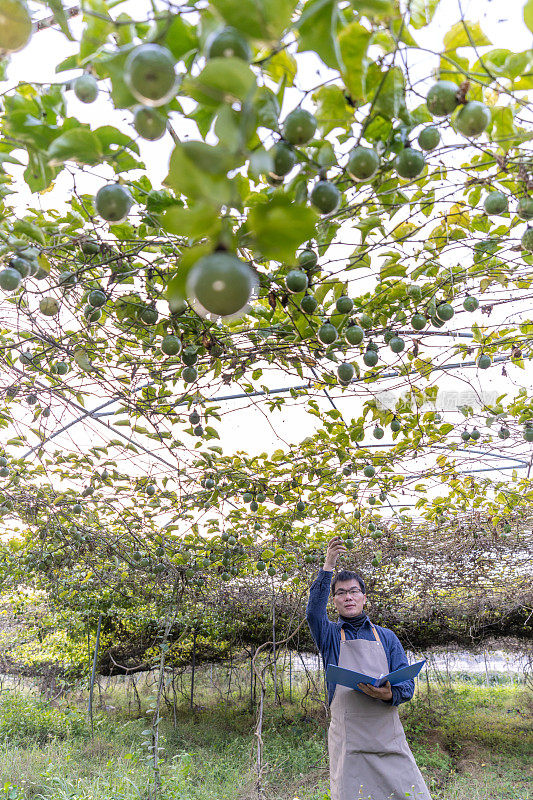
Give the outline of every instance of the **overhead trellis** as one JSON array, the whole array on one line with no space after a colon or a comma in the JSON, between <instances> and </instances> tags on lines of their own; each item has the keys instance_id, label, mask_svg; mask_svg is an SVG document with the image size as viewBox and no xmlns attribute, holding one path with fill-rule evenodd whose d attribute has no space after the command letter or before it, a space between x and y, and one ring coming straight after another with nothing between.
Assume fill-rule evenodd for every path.
<instances>
[{"instance_id":1,"label":"overhead trellis","mask_svg":"<svg viewBox=\"0 0 533 800\"><path fill-rule=\"evenodd\" d=\"M17 23L0 33L3 84L0 147L0 278L2 314L0 349L1 502L4 585L40 588L76 622L98 612L118 615L137 606L159 612L178 577L191 596L207 586L269 585L281 593L302 591L333 533L342 533L354 563L381 597L396 592L403 615L411 601L444 609L451 596L462 614L484 614L481 596L498 581L497 606L517 596L525 609L531 544L533 405L531 401L533 220L532 117L527 93L533 88L530 1L524 7L525 48L515 48L490 7L481 23L464 18L460 4L377 2L328 3L258 0L245 8L218 0L181 7L137 2L133 17L103 0L88 0L81 8L63 9L59 2L23 5ZM28 75L34 46L48 37L49 63ZM446 391L455 397L451 407L438 406Z\"/></svg>"}]
</instances>

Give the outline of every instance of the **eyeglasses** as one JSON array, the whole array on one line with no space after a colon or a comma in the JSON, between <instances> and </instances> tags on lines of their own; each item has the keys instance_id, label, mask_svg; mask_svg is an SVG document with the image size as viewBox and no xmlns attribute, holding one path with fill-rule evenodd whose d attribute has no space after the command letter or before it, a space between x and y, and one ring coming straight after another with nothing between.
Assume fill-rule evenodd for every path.
<instances>
[{"instance_id":1,"label":"eyeglasses","mask_svg":"<svg viewBox=\"0 0 533 800\"><path fill-rule=\"evenodd\" d=\"M336 597L343 598L347 596L349 594L353 596L355 596L359 594L363 594L363 592L358 588L352 588L354 589L346 590L339 590L333 595Z\"/></svg>"}]
</instances>

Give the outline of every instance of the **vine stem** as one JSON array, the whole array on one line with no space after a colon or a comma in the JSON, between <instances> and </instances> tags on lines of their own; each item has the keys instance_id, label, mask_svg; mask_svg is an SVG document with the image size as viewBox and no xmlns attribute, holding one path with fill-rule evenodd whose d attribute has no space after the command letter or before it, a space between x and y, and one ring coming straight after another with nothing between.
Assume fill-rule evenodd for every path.
<instances>
[{"instance_id":1,"label":"vine stem","mask_svg":"<svg viewBox=\"0 0 533 800\"><path fill-rule=\"evenodd\" d=\"M159 672L158 689L151 733L152 764L154 783L154 789L153 800L157 800L161 795L161 790L162 786L159 762L159 729L161 700L163 693L164 685L165 663L166 654L168 647L168 638L177 614L179 602L175 602L178 586L179 577L176 581L171 601L171 607L165 625L161 647L161 654L159 666Z\"/></svg>"}]
</instances>

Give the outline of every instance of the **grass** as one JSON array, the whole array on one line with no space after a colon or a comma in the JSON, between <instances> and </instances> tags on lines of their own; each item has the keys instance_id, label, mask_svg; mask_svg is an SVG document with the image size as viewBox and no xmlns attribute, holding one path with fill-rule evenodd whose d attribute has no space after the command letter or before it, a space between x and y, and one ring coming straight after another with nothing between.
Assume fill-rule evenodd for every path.
<instances>
[{"instance_id":1,"label":"grass","mask_svg":"<svg viewBox=\"0 0 533 800\"><path fill-rule=\"evenodd\" d=\"M119 690L103 699L116 708L96 711L94 739L83 711L84 696L64 698L55 709L28 693L4 692L0 697L0 800L151 800L152 772L148 750L143 741L149 740L146 708L150 702L149 688L140 692L142 707L140 713ZM413 700L399 709L411 749L431 791L433 800L530 800L533 796L531 699L523 685L474 686L456 682L444 687L430 684L430 695L422 682ZM256 739L253 735L255 716L236 694L190 711L185 701L176 710L176 720L169 711L161 722L161 800L246 800L257 797L255 786ZM297 703L266 707L263 730L264 751L262 780L265 800L327 800L329 787L326 741L327 723L323 707L300 696Z\"/></svg>"}]
</instances>

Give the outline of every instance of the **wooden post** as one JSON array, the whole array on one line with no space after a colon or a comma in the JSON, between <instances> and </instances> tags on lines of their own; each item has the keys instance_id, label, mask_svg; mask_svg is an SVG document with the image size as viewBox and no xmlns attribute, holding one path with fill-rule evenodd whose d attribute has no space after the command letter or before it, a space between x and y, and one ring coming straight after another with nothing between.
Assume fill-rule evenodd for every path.
<instances>
[{"instance_id":1,"label":"wooden post","mask_svg":"<svg viewBox=\"0 0 533 800\"><path fill-rule=\"evenodd\" d=\"M190 698L190 707L193 711L194 703L194 687L195 671L196 649L196 630L194 630L193 635L193 640L192 663L191 685Z\"/></svg>"},{"instance_id":2,"label":"wooden post","mask_svg":"<svg viewBox=\"0 0 533 800\"><path fill-rule=\"evenodd\" d=\"M273 650L274 668L274 701L276 704L278 695L277 688L277 661L276 646L275 615L275 598L274 589L273 587L272 610Z\"/></svg>"},{"instance_id":3,"label":"wooden post","mask_svg":"<svg viewBox=\"0 0 533 800\"><path fill-rule=\"evenodd\" d=\"M292 652L289 648L289 700L292 705Z\"/></svg>"},{"instance_id":4,"label":"wooden post","mask_svg":"<svg viewBox=\"0 0 533 800\"><path fill-rule=\"evenodd\" d=\"M233 655L234 654L230 653L230 669L228 683L227 697L227 701L228 703L231 689L231 684L233 669Z\"/></svg>"},{"instance_id":5,"label":"wooden post","mask_svg":"<svg viewBox=\"0 0 533 800\"><path fill-rule=\"evenodd\" d=\"M96 640L92 667L89 698L88 711L91 724L91 734L94 739L93 707L93 697L96 669L99 647L101 627L102 614L100 613L98 618Z\"/></svg>"},{"instance_id":6,"label":"wooden post","mask_svg":"<svg viewBox=\"0 0 533 800\"><path fill-rule=\"evenodd\" d=\"M250 651L250 712L252 713L254 705L253 688L253 655Z\"/></svg>"}]
</instances>

